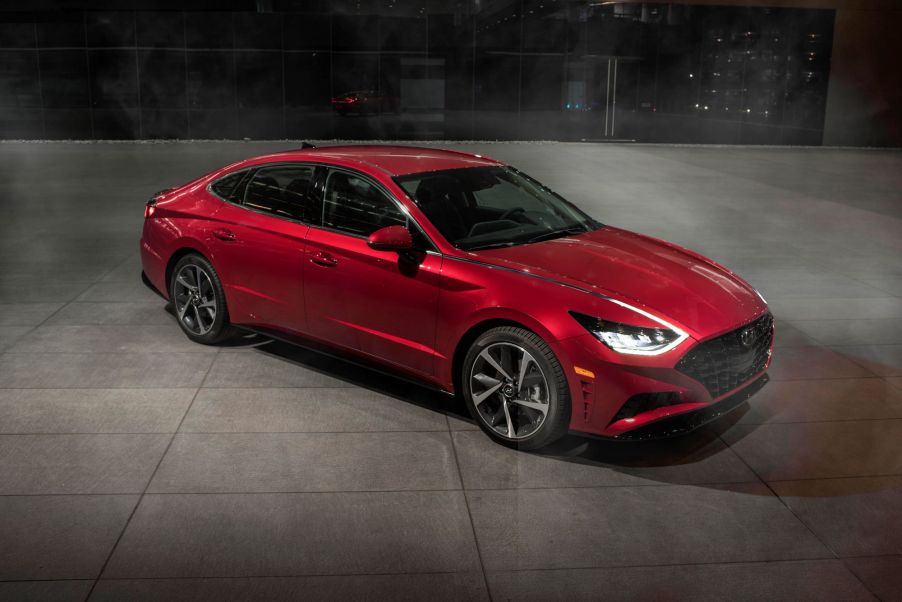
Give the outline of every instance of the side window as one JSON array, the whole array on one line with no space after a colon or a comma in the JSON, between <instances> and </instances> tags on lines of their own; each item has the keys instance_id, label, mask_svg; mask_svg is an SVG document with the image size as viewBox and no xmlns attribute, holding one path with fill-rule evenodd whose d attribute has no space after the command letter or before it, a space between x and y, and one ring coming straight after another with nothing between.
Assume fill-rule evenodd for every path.
<instances>
[{"instance_id":1,"label":"side window","mask_svg":"<svg viewBox=\"0 0 902 602\"><path fill-rule=\"evenodd\" d=\"M407 218L392 200L388 198L377 188L365 180L348 173L339 171L330 171L326 182L323 206L322 226L358 235L367 236L380 228L392 225L407 226Z\"/></svg>"},{"instance_id":2,"label":"side window","mask_svg":"<svg viewBox=\"0 0 902 602\"><path fill-rule=\"evenodd\" d=\"M242 170L223 177L213 183L210 187L211 191L221 198L234 203L240 203L243 195L242 192L241 182L247 174L247 170Z\"/></svg>"},{"instance_id":3,"label":"side window","mask_svg":"<svg viewBox=\"0 0 902 602\"><path fill-rule=\"evenodd\" d=\"M293 165L282 165L278 166L260 168L248 184L244 199L244 206L281 217L308 222L315 218L315 194L311 185L314 171L313 166Z\"/></svg>"}]
</instances>

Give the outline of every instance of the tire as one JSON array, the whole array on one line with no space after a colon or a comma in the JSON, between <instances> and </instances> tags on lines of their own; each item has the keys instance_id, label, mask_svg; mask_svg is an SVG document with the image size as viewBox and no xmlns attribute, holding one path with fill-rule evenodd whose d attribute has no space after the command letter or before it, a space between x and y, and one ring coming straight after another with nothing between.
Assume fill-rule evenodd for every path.
<instances>
[{"instance_id":1,"label":"tire","mask_svg":"<svg viewBox=\"0 0 902 602\"><path fill-rule=\"evenodd\" d=\"M217 273L210 262L201 255L192 253L180 259L173 269L169 286L170 296L179 325L188 338L200 344L215 345L227 339L235 333L230 325L223 287ZM199 290L195 283L198 279L202 282Z\"/></svg>"},{"instance_id":2,"label":"tire","mask_svg":"<svg viewBox=\"0 0 902 602\"><path fill-rule=\"evenodd\" d=\"M495 441L509 447L522 450L533 450L546 446L566 434L571 416L570 390L562 367L552 350L541 337L524 328L506 326L491 329L479 336L472 344L463 361L461 379L462 394L471 414L481 428ZM521 384L521 370L524 360L526 372Z\"/></svg>"}]
</instances>

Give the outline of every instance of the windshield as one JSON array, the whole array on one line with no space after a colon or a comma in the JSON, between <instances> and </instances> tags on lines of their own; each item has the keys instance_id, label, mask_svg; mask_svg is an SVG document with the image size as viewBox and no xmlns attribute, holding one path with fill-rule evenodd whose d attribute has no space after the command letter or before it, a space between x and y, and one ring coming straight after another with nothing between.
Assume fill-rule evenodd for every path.
<instances>
[{"instance_id":1,"label":"windshield","mask_svg":"<svg viewBox=\"0 0 902 602\"><path fill-rule=\"evenodd\" d=\"M417 204L432 223L450 243L464 250L474 250L524 244L598 229L601 224L585 214L558 195L529 177L509 167L475 167L415 174L396 178L396 181Z\"/></svg>"}]
</instances>

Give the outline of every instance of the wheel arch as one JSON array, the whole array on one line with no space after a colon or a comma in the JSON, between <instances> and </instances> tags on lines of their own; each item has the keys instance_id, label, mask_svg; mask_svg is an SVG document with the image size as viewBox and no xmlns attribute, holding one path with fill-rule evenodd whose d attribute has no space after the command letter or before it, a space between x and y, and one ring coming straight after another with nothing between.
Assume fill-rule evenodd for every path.
<instances>
[{"instance_id":1,"label":"wheel arch","mask_svg":"<svg viewBox=\"0 0 902 602\"><path fill-rule=\"evenodd\" d=\"M513 315L484 315L471 324L459 338L452 355L450 381L454 391L459 394L462 390L461 373L462 365L468 351L473 342L484 333L494 328L506 326L522 328L531 332L542 338L551 347L553 338L548 331L539 324L525 316Z\"/></svg>"},{"instance_id":2,"label":"wheel arch","mask_svg":"<svg viewBox=\"0 0 902 602\"><path fill-rule=\"evenodd\" d=\"M167 298L171 298L171 292L170 288L173 269L182 258L190 254L195 254L199 255L208 261L211 259L202 251L194 246L188 246L180 246L171 254L165 269L165 285Z\"/></svg>"}]
</instances>

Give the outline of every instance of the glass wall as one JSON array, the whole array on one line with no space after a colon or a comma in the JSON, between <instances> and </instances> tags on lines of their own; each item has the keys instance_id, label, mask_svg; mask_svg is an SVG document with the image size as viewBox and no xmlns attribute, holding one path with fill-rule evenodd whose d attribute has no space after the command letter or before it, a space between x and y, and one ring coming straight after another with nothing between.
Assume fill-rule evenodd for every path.
<instances>
[{"instance_id":1,"label":"glass wall","mask_svg":"<svg viewBox=\"0 0 902 602\"><path fill-rule=\"evenodd\" d=\"M623 140L682 142L817 144L821 143L832 37L833 11L552 0L472 0L453 2L399 0L318 2L271 0L230 6L241 10L122 11L94 10L0 12L0 138L130 138Z\"/></svg>"}]
</instances>

